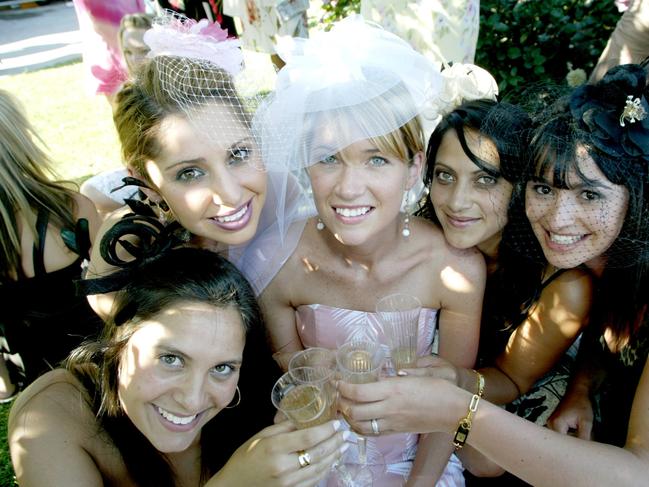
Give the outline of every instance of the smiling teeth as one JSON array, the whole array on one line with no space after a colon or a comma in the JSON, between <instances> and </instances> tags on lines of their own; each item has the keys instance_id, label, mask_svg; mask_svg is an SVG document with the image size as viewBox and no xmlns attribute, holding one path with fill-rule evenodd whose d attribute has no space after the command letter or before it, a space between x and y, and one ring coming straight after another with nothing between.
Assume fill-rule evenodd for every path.
<instances>
[{"instance_id":1,"label":"smiling teeth","mask_svg":"<svg viewBox=\"0 0 649 487\"><path fill-rule=\"evenodd\" d=\"M182 417L176 416L169 412L157 406L158 413L162 416L167 420L177 425L185 425L190 423L198 416L194 415L186 417Z\"/></svg>"},{"instance_id":2,"label":"smiling teeth","mask_svg":"<svg viewBox=\"0 0 649 487\"><path fill-rule=\"evenodd\" d=\"M244 216L247 210L247 205L245 205L242 209L235 213L227 216L219 217L215 217L215 219L219 222L223 223L227 223L239 220Z\"/></svg>"},{"instance_id":3,"label":"smiling teeth","mask_svg":"<svg viewBox=\"0 0 649 487\"><path fill-rule=\"evenodd\" d=\"M574 244L583 238L579 235L574 236L572 235L560 235L552 233L551 232L550 237L552 242L562 245L567 245Z\"/></svg>"},{"instance_id":4,"label":"smiling teeth","mask_svg":"<svg viewBox=\"0 0 649 487\"><path fill-rule=\"evenodd\" d=\"M342 216L347 217L354 217L363 215L369 212L372 207L368 207L350 208L335 208L336 213Z\"/></svg>"}]
</instances>

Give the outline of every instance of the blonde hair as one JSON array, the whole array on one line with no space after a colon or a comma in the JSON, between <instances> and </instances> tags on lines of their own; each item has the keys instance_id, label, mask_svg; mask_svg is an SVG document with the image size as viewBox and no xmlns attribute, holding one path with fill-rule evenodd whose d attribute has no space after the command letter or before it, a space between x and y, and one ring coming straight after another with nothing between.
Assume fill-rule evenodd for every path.
<instances>
[{"instance_id":1,"label":"blonde hair","mask_svg":"<svg viewBox=\"0 0 649 487\"><path fill-rule=\"evenodd\" d=\"M5 224L0 228L0 253L4 264L0 269L0 282L17 279L21 274L21 237L18 224L18 214L27 222L37 244L36 220L39 211L47 211L50 215L50 221L59 228L74 228L74 212L76 208L73 190L51 179L55 177L49 158L39 144L44 145L42 140L34 131L17 100L8 91L0 90L0 213Z\"/></svg>"},{"instance_id":2,"label":"blonde hair","mask_svg":"<svg viewBox=\"0 0 649 487\"><path fill-rule=\"evenodd\" d=\"M399 128L387 134L370 138L372 142L382 153L393 156L408 163L409 166L413 163L413 159L416 154L424 151L423 132L419 118L415 117Z\"/></svg>"}]
</instances>

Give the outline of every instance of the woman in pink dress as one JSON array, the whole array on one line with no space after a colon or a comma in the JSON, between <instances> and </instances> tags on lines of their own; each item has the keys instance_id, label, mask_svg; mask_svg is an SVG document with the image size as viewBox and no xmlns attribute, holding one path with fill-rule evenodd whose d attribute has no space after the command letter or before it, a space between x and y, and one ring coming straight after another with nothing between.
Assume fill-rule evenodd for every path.
<instances>
[{"instance_id":1,"label":"woman in pink dress","mask_svg":"<svg viewBox=\"0 0 649 487\"><path fill-rule=\"evenodd\" d=\"M309 40L295 39L291 49L279 50L287 65L279 72L275 94L257 111L256 122L263 127L262 148L275 147L274 151L265 150L264 159L270 169L279 164L301 175L307 189L312 193L317 215L307 221L295 251L261 295L271 341L279 363L286 369L287 359L297 351L310 346L333 348L357 335L386 344L374 310L379 297L398 292L416 296L423 305L419 320L419 354L426 355L434 348L449 361L471 368L476 357L485 273L483 258L475 250L461 251L449 247L437 226L409 214L419 199L424 146L420 115L441 92L441 78L432 64L401 39L356 17L339 22L330 32L318 34ZM435 434L423 439L409 433L380 438L372 437L367 440L367 461L374 473L374 485L392 486L424 484L463 485L461 469L454 459L449 463L452 447L450 435ZM350 464L358 461L352 448ZM285 141L281 148L273 140Z\"/></svg>"}]
</instances>

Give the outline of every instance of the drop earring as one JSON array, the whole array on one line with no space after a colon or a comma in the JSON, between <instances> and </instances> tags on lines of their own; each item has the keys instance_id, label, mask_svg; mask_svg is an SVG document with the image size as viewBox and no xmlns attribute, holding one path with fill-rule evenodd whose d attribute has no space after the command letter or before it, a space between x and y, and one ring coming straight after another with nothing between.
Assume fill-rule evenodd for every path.
<instances>
[{"instance_id":1,"label":"drop earring","mask_svg":"<svg viewBox=\"0 0 649 487\"><path fill-rule=\"evenodd\" d=\"M401 232L403 237L406 238L410 237L411 231L409 226L410 220L410 214L406 211L403 222L403 227Z\"/></svg>"},{"instance_id":2,"label":"drop earring","mask_svg":"<svg viewBox=\"0 0 649 487\"><path fill-rule=\"evenodd\" d=\"M321 231L325 228L325 224L324 223L321 219L322 218L318 217L316 225L316 229L319 231Z\"/></svg>"}]
</instances>

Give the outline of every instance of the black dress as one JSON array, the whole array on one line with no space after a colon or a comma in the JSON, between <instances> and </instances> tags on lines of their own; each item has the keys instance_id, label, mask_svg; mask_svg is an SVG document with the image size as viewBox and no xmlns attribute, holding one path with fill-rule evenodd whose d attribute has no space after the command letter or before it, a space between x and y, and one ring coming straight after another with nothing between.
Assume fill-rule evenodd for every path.
<instances>
[{"instance_id":1,"label":"black dress","mask_svg":"<svg viewBox=\"0 0 649 487\"><path fill-rule=\"evenodd\" d=\"M5 337L9 349L1 350L6 353L19 354L24 366L23 370L12 370L13 380L25 386L42 374L56 367L75 348L88 338L95 338L103 323L89 305L85 296L77 296L74 281L81 278L82 263L90 248L86 220L80 220L77 225L77 231L63 230L62 235L67 246L78 254L79 258L66 267L50 273L46 272L44 262L44 247L49 217L48 212L42 211L38 215L36 226L39 246L34 245L33 253L34 277L28 278L22 276L17 280L0 284L0 335Z\"/></svg>"}]
</instances>

